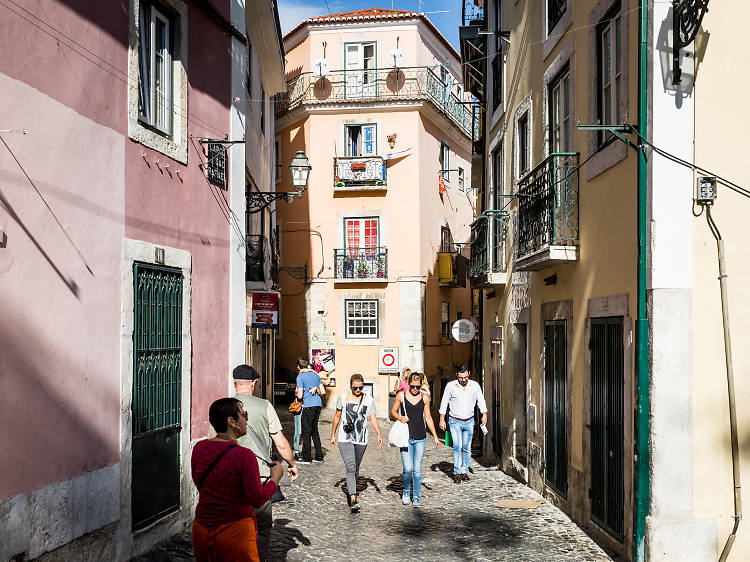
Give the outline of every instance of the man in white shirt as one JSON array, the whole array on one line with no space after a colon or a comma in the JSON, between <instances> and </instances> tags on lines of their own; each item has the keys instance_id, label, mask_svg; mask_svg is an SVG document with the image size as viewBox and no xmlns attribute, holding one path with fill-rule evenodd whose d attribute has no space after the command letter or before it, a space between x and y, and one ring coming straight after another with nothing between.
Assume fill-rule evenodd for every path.
<instances>
[{"instance_id":1,"label":"man in white shirt","mask_svg":"<svg viewBox=\"0 0 750 562\"><path fill-rule=\"evenodd\" d=\"M469 467L471 459L471 443L473 435L475 406L478 406L482 416L482 426L487 424L487 408L481 387L477 382L469 380L470 374L468 365L461 365L457 370L457 380L448 384L442 398L439 410L439 425L442 430L446 431L446 423L445 418L447 409L450 408L449 423L453 444L454 482L469 481Z\"/></svg>"}]
</instances>

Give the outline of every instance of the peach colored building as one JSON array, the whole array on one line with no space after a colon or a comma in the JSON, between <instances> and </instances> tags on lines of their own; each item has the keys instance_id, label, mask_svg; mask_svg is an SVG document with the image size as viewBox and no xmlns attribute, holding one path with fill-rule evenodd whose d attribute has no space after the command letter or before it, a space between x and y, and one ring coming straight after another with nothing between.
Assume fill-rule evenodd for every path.
<instances>
[{"instance_id":1,"label":"peach colored building","mask_svg":"<svg viewBox=\"0 0 750 562\"><path fill-rule=\"evenodd\" d=\"M320 356L323 369L337 381L328 394L328 408L346 388L351 373L361 373L376 402L378 415L386 414L389 391L395 381L379 364L385 348L393 348L394 366L425 372L437 397L446 381L454 376L454 366L471 361L472 344L456 342L451 336L451 326L458 318L471 318L471 301L461 243L469 240L474 198L470 186L471 146L474 123L471 105L461 86L459 55L424 15L401 10L371 9L306 19L284 37L289 93L278 102L276 128L279 162L288 162L300 149L306 153L312 167L307 190L291 204L277 206L283 255L281 267L282 313L277 355L279 366L293 371L296 357ZM282 268L307 266L306 279L295 279ZM283 174L279 191L292 191L287 174Z\"/></svg>"}]
</instances>

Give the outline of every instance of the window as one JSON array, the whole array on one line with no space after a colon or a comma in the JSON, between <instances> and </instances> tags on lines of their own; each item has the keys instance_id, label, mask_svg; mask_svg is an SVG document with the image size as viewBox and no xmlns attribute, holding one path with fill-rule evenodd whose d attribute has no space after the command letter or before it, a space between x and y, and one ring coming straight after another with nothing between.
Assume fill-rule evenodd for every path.
<instances>
[{"instance_id":1,"label":"window","mask_svg":"<svg viewBox=\"0 0 750 562\"><path fill-rule=\"evenodd\" d=\"M441 331L440 336L445 340L449 340L451 334L450 313L450 306L448 302L441 302Z\"/></svg>"},{"instance_id":2,"label":"window","mask_svg":"<svg viewBox=\"0 0 750 562\"><path fill-rule=\"evenodd\" d=\"M605 19L604 23L598 33L598 61L599 71L598 98L599 118L601 123L605 125L619 124L622 118L620 110L620 96L622 76L621 35L621 15L617 13ZM606 138L602 135L599 140L603 142Z\"/></svg>"},{"instance_id":3,"label":"window","mask_svg":"<svg viewBox=\"0 0 750 562\"><path fill-rule=\"evenodd\" d=\"M275 183L281 183L281 173L282 169L281 162L281 152L280 138L276 136L274 143L274 177Z\"/></svg>"},{"instance_id":4,"label":"window","mask_svg":"<svg viewBox=\"0 0 750 562\"><path fill-rule=\"evenodd\" d=\"M550 124L550 153L569 152L570 130L570 81L569 72L567 69L549 86L550 114L549 118Z\"/></svg>"},{"instance_id":5,"label":"window","mask_svg":"<svg viewBox=\"0 0 750 562\"><path fill-rule=\"evenodd\" d=\"M220 143L210 143L206 145L207 147L207 159L206 168L207 178L211 181L223 186L227 186L227 151L225 146Z\"/></svg>"},{"instance_id":6,"label":"window","mask_svg":"<svg viewBox=\"0 0 750 562\"><path fill-rule=\"evenodd\" d=\"M440 252L450 252L452 249L452 238L450 228L444 225L441 229L441 247Z\"/></svg>"},{"instance_id":7,"label":"window","mask_svg":"<svg viewBox=\"0 0 750 562\"><path fill-rule=\"evenodd\" d=\"M495 54L492 60L492 110L494 111L503 104L503 81L504 63L503 42L499 35L495 35ZM495 0L495 31L501 31L503 24L503 8L501 0Z\"/></svg>"},{"instance_id":8,"label":"window","mask_svg":"<svg viewBox=\"0 0 750 562\"><path fill-rule=\"evenodd\" d=\"M567 5L567 0L547 0L547 35L551 34L557 24L562 18L566 11Z\"/></svg>"},{"instance_id":9,"label":"window","mask_svg":"<svg viewBox=\"0 0 750 562\"><path fill-rule=\"evenodd\" d=\"M461 166L458 169L458 186L460 191L465 191L464 180L464 170Z\"/></svg>"},{"instance_id":10,"label":"window","mask_svg":"<svg viewBox=\"0 0 750 562\"><path fill-rule=\"evenodd\" d=\"M440 149L440 153L439 160L441 173L445 182L450 181L449 174L450 176L450 151L449 146L445 143L441 142Z\"/></svg>"},{"instance_id":11,"label":"window","mask_svg":"<svg viewBox=\"0 0 750 562\"><path fill-rule=\"evenodd\" d=\"M248 99L253 100L253 44L248 41L247 44L247 93ZM250 107L252 107L252 103L249 103Z\"/></svg>"},{"instance_id":12,"label":"window","mask_svg":"<svg viewBox=\"0 0 750 562\"><path fill-rule=\"evenodd\" d=\"M345 126L346 148L346 156L375 156L377 153L377 132L375 123L365 125L349 125Z\"/></svg>"},{"instance_id":13,"label":"window","mask_svg":"<svg viewBox=\"0 0 750 562\"><path fill-rule=\"evenodd\" d=\"M498 146L492 154L491 165L492 163L492 175L493 181L491 193L491 198L488 209L497 210L502 209L502 198L499 196L503 195L504 178L503 169L503 153L502 146Z\"/></svg>"},{"instance_id":14,"label":"window","mask_svg":"<svg viewBox=\"0 0 750 562\"><path fill-rule=\"evenodd\" d=\"M378 301L373 299L371 300L345 300L346 320L346 338L378 338Z\"/></svg>"},{"instance_id":15,"label":"window","mask_svg":"<svg viewBox=\"0 0 750 562\"><path fill-rule=\"evenodd\" d=\"M530 163L529 146L529 115L526 111L518 120L517 126L518 128L518 149L519 175L522 175L528 171Z\"/></svg>"},{"instance_id":16,"label":"window","mask_svg":"<svg viewBox=\"0 0 750 562\"><path fill-rule=\"evenodd\" d=\"M361 249L366 249L374 251L379 246L379 219L376 217L366 217L364 218L350 218L345 220L345 232L346 248L351 252L356 252Z\"/></svg>"},{"instance_id":17,"label":"window","mask_svg":"<svg viewBox=\"0 0 750 562\"><path fill-rule=\"evenodd\" d=\"M375 43L347 43L345 49L346 96L353 97L369 96L374 94L377 80L375 69L377 68L376 59L376 47Z\"/></svg>"},{"instance_id":18,"label":"window","mask_svg":"<svg viewBox=\"0 0 750 562\"><path fill-rule=\"evenodd\" d=\"M172 122L173 102L172 95L174 47L172 22L165 12L153 4L141 3L139 10L140 21L139 50L139 82L138 117L141 122L154 128L167 135L172 135Z\"/></svg>"}]
</instances>

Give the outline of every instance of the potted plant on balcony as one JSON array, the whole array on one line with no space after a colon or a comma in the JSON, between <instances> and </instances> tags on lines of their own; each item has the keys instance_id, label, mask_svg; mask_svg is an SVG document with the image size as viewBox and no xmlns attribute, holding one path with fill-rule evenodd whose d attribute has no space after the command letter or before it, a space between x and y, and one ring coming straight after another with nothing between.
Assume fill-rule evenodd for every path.
<instances>
[{"instance_id":1,"label":"potted plant on balcony","mask_svg":"<svg viewBox=\"0 0 750 562\"><path fill-rule=\"evenodd\" d=\"M377 270L376 275L379 278L384 278L385 276L385 261L382 257L378 257L376 263Z\"/></svg>"},{"instance_id":2,"label":"potted plant on balcony","mask_svg":"<svg viewBox=\"0 0 750 562\"><path fill-rule=\"evenodd\" d=\"M393 149L395 145L397 137L397 133L393 133L388 135L387 136L387 140L389 145L391 149Z\"/></svg>"},{"instance_id":3,"label":"potted plant on balcony","mask_svg":"<svg viewBox=\"0 0 750 562\"><path fill-rule=\"evenodd\" d=\"M364 278L369 277L369 273L366 262L367 261L363 260L359 262L357 269L357 273L359 278Z\"/></svg>"},{"instance_id":4,"label":"potted plant on balcony","mask_svg":"<svg viewBox=\"0 0 750 562\"><path fill-rule=\"evenodd\" d=\"M352 256L345 256L342 261L343 277L346 278L352 278L354 271L354 260Z\"/></svg>"},{"instance_id":5,"label":"potted plant on balcony","mask_svg":"<svg viewBox=\"0 0 750 562\"><path fill-rule=\"evenodd\" d=\"M343 187L346 185L345 184L340 178L337 174L335 177L334 175L334 186L337 187Z\"/></svg>"}]
</instances>

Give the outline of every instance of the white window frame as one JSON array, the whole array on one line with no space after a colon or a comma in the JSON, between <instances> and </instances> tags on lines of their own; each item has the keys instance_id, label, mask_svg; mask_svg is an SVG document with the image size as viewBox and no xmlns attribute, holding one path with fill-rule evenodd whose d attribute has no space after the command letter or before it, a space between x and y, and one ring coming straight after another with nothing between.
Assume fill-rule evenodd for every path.
<instances>
[{"instance_id":1,"label":"white window frame","mask_svg":"<svg viewBox=\"0 0 750 562\"><path fill-rule=\"evenodd\" d=\"M619 125L622 118L620 114L620 91L622 80L622 67L621 12L617 11L601 28L598 33L599 70L601 79L598 88L598 94L600 101L601 121L603 125ZM608 55L605 49L605 38L608 33L610 38L610 47ZM609 74L609 80L607 80L607 71L608 65L611 70Z\"/></svg>"},{"instance_id":2,"label":"white window frame","mask_svg":"<svg viewBox=\"0 0 750 562\"><path fill-rule=\"evenodd\" d=\"M441 141L440 147L440 151L439 160L441 168L441 172L444 182L450 182L450 148L448 144Z\"/></svg>"},{"instance_id":3,"label":"white window frame","mask_svg":"<svg viewBox=\"0 0 750 562\"><path fill-rule=\"evenodd\" d=\"M348 236L348 223L356 221L359 222L360 243L357 247L358 250L379 248L380 246L381 233L380 228L380 217L376 216L364 216L360 217L348 217L343 220L344 230L344 246L345 250L349 251ZM366 233L366 222L371 220L375 221L377 234L376 242L375 246L368 246L365 241Z\"/></svg>"},{"instance_id":4,"label":"white window frame","mask_svg":"<svg viewBox=\"0 0 750 562\"><path fill-rule=\"evenodd\" d=\"M570 80L570 72L567 68L549 85L550 121L550 153L562 153L570 151L569 143L570 137L571 111L570 104L571 99Z\"/></svg>"},{"instance_id":5,"label":"white window frame","mask_svg":"<svg viewBox=\"0 0 750 562\"><path fill-rule=\"evenodd\" d=\"M345 299L344 304L344 321L346 338L351 339L377 339L379 332L379 299ZM359 320L363 321L370 321L372 316L356 316L356 309L354 315L350 315L349 306L351 304L356 306L356 304L364 305L365 303L369 304L374 302L374 335L371 330L368 334L356 334L352 332L350 322ZM364 331L364 324L361 326Z\"/></svg>"},{"instance_id":6,"label":"white window frame","mask_svg":"<svg viewBox=\"0 0 750 562\"><path fill-rule=\"evenodd\" d=\"M188 109L187 55L188 51L188 9L184 0L161 0L154 2L143 0L130 0L129 21L130 38L136 38L128 45L128 73L136 82L134 87L128 89L128 138L183 164L187 165L188 141L187 121ZM167 124L160 122L157 128L152 109L153 97L150 85L155 83L152 77L155 70L152 58L153 49L141 49L142 37L151 46L153 35L151 30L156 21L162 22L169 21L170 55L164 67L168 79L165 85L170 96ZM148 112L141 112L141 99ZM146 80L140 80L146 71ZM142 51L147 59L142 58Z\"/></svg>"},{"instance_id":7,"label":"white window frame","mask_svg":"<svg viewBox=\"0 0 750 562\"><path fill-rule=\"evenodd\" d=\"M379 152L378 149L378 128L377 123L358 123L354 124L344 124L344 133L345 153L347 157L362 157L377 156ZM370 153L365 152L364 147L364 140L365 128L372 127L374 132L373 147L373 151ZM359 129L359 139L357 145L357 151L360 154L352 154L350 138L350 129Z\"/></svg>"},{"instance_id":8,"label":"white window frame","mask_svg":"<svg viewBox=\"0 0 750 562\"><path fill-rule=\"evenodd\" d=\"M171 136L172 128L173 97L172 93L173 75L172 65L174 50L172 38L171 20L154 4L150 4L150 19L149 23L150 29L148 50L150 57L149 98L149 110L150 118L146 123L165 134ZM161 22L164 27L166 38L166 46L163 50L163 74L160 78L163 85L163 93L157 92L156 83L157 76L156 63L157 58L156 39L156 32L157 22ZM157 96L165 98L165 103L161 107L161 111L157 111Z\"/></svg>"}]
</instances>

